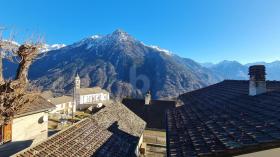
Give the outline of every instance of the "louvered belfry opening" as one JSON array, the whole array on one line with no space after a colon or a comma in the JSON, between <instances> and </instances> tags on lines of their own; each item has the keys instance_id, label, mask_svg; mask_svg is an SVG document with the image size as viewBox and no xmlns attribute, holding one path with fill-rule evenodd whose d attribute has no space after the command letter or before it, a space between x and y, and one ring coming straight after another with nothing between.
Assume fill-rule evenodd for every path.
<instances>
[{"instance_id":1,"label":"louvered belfry opening","mask_svg":"<svg viewBox=\"0 0 280 157\"><path fill-rule=\"evenodd\" d=\"M266 79L265 74L266 76L265 67L264 65L253 65L255 66L250 66L249 69L250 80L249 87L249 95L253 96L261 94L266 92Z\"/></svg>"}]
</instances>

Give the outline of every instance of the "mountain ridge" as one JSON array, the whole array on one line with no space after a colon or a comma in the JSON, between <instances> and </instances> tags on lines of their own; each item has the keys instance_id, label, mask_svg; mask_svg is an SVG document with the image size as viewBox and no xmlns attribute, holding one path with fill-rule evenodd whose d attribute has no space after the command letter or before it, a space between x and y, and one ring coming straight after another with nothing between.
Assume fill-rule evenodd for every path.
<instances>
[{"instance_id":1,"label":"mountain ridge","mask_svg":"<svg viewBox=\"0 0 280 157\"><path fill-rule=\"evenodd\" d=\"M82 86L85 87L99 86L107 90L117 97L132 97L143 98L143 96L149 89L155 99L175 97L183 93L207 86L225 79L248 79L248 66L253 65L258 63L250 63L243 65L236 61L223 61L217 64L210 63L204 64L198 63L191 59L181 57L170 51L163 49L158 46L150 46L136 39L124 31L118 29L111 34L103 35L95 35L84 38L72 44L59 47L51 50L45 53L31 66L29 76L32 84L43 90L50 90L59 94L70 94L73 87L73 81L76 74L80 74L82 81ZM276 61L267 65L268 79L280 79L277 73L279 73L280 61ZM4 60L4 76L7 78L12 78L17 65Z\"/></svg>"},{"instance_id":2,"label":"mountain ridge","mask_svg":"<svg viewBox=\"0 0 280 157\"><path fill-rule=\"evenodd\" d=\"M210 63L204 64L202 63L201 65L211 70L218 75L219 75L224 79L228 79L247 80L248 78L248 70L249 66L261 64L261 65L265 65L267 74L267 79L270 80L280 80L280 74L279 76L280 70L280 61L278 60L276 60L272 62L257 62L242 64L237 61L232 61L224 60L226 61L222 61L216 64Z\"/></svg>"},{"instance_id":3,"label":"mountain ridge","mask_svg":"<svg viewBox=\"0 0 280 157\"><path fill-rule=\"evenodd\" d=\"M127 33L121 30L117 30L110 34L103 36L94 36L85 38L72 44L56 50L50 51L42 58L34 62L30 69L29 75L33 84L40 87L45 90L51 90L62 93L71 92L74 76L78 73L80 76L84 87L91 86L99 86L106 89L112 93L117 97L125 97L129 96L136 97L142 97L150 89L154 98L174 97L182 93L200 88L220 81L215 75L194 61L173 55L161 49L149 46L131 36ZM144 85L149 86L144 89Z\"/></svg>"}]
</instances>

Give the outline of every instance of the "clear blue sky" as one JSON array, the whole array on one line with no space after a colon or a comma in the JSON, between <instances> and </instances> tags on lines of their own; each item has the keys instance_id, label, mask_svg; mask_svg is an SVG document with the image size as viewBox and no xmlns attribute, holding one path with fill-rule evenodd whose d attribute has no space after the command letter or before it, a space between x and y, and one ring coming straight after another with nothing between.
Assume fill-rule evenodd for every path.
<instances>
[{"instance_id":1,"label":"clear blue sky","mask_svg":"<svg viewBox=\"0 0 280 157\"><path fill-rule=\"evenodd\" d=\"M106 34L110 33L116 29L120 28L147 44L156 45L169 50L183 57L191 58L199 62L218 62L224 60L236 60L244 63L258 61L269 61L280 60L280 0L2 0L0 8L0 25L15 30L18 38L33 32L44 35L46 42L50 44L59 43L70 44L85 37L96 34Z\"/></svg>"}]
</instances>

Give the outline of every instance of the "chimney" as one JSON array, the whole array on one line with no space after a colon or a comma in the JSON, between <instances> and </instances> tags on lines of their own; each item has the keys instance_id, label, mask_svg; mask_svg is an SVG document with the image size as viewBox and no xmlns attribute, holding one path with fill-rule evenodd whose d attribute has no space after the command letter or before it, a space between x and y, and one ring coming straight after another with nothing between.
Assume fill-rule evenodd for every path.
<instances>
[{"instance_id":1,"label":"chimney","mask_svg":"<svg viewBox=\"0 0 280 157\"><path fill-rule=\"evenodd\" d=\"M149 105L151 100L151 95L150 91L148 91L145 96L145 105Z\"/></svg>"},{"instance_id":2,"label":"chimney","mask_svg":"<svg viewBox=\"0 0 280 157\"><path fill-rule=\"evenodd\" d=\"M249 95L252 96L258 95L264 93L266 93L266 81L265 74L266 76L265 70L265 66L263 65L253 65L255 66L250 66L249 69L250 80L249 83Z\"/></svg>"}]
</instances>

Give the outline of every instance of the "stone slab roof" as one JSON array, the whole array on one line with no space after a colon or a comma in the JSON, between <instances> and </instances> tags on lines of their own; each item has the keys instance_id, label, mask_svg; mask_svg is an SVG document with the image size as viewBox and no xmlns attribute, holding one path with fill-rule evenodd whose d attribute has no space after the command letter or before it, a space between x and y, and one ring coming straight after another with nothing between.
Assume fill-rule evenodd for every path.
<instances>
[{"instance_id":1,"label":"stone slab roof","mask_svg":"<svg viewBox=\"0 0 280 157\"><path fill-rule=\"evenodd\" d=\"M99 93L103 93L107 94L108 92L106 90L102 89L99 87L94 87L92 88L83 88L77 89L77 92L81 95L95 94Z\"/></svg>"},{"instance_id":2,"label":"stone slab roof","mask_svg":"<svg viewBox=\"0 0 280 157\"><path fill-rule=\"evenodd\" d=\"M145 105L145 100L141 99L130 99L126 98L128 99L123 99L122 103L128 108L132 111L137 115L143 119L147 124L147 128L158 129L165 130L166 126L166 120L165 115L166 117L166 111L169 109L175 108L176 104L175 101L155 100L151 100L151 102L149 105Z\"/></svg>"},{"instance_id":3,"label":"stone slab roof","mask_svg":"<svg viewBox=\"0 0 280 157\"><path fill-rule=\"evenodd\" d=\"M30 114L41 112L53 109L55 108L55 106L42 97L36 94L27 94L23 96L26 97L32 97L32 101L28 103L23 104L20 109L16 112L16 117L18 117Z\"/></svg>"},{"instance_id":4,"label":"stone slab roof","mask_svg":"<svg viewBox=\"0 0 280 157\"><path fill-rule=\"evenodd\" d=\"M119 102L112 101L105 104L104 105L105 107L98 112L96 113L92 116L98 123L100 125L107 128L113 124L111 123L118 122L119 128L123 131L137 137L141 136L146 126L146 122L143 120L130 110L123 104Z\"/></svg>"},{"instance_id":5,"label":"stone slab roof","mask_svg":"<svg viewBox=\"0 0 280 157\"><path fill-rule=\"evenodd\" d=\"M73 101L73 97L67 96L63 96L59 97L51 98L48 99L51 103L56 105L59 104L71 102Z\"/></svg>"},{"instance_id":6,"label":"stone slab roof","mask_svg":"<svg viewBox=\"0 0 280 157\"><path fill-rule=\"evenodd\" d=\"M108 104L102 109L90 117L83 120L73 125L65 130L58 133L51 137L47 140L37 145L22 151L13 156L19 157L52 156L58 156L89 157L93 156L100 157L126 157L135 156L134 152L137 146L139 140L145 128L146 123L130 111L123 105L117 102L113 102Z\"/></svg>"},{"instance_id":7,"label":"stone slab roof","mask_svg":"<svg viewBox=\"0 0 280 157\"><path fill-rule=\"evenodd\" d=\"M102 145L113 135L107 131L103 131L103 129L99 127L95 121L89 118L87 118L77 123L69 128L58 133L51 137L47 140L33 147L27 149L13 156L21 157L42 156L90 156Z\"/></svg>"},{"instance_id":8,"label":"stone slab roof","mask_svg":"<svg viewBox=\"0 0 280 157\"><path fill-rule=\"evenodd\" d=\"M167 139L168 155L177 157L188 156L229 156L247 153L280 146L280 81L267 81L267 86L268 92L257 96L248 96L249 81L235 81L227 80L220 83L181 95L179 98L183 105L175 109L168 111L167 118L168 122L167 127Z\"/></svg>"}]
</instances>

